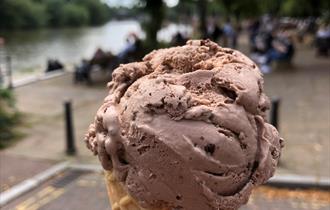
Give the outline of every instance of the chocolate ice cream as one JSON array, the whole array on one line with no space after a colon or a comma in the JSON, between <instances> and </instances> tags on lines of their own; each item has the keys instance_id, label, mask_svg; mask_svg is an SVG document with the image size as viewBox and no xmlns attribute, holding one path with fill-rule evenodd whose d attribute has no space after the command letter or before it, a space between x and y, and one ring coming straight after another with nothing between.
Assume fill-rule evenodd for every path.
<instances>
[{"instance_id":1,"label":"chocolate ice cream","mask_svg":"<svg viewBox=\"0 0 330 210\"><path fill-rule=\"evenodd\" d=\"M265 121L265 113L269 108L269 100L264 93L262 76L257 66L248 58L238 51L220 47L216 43L206 40L191 40L184 46L154 51L144 57L143 61L122 65L113 72L112 80L108 85L110 90L90 127L85 139L88 147L100 160L104 169L112 171L127 191L142 207L151 208L162 206L171 209L198 210L236 209L247 201L253 187L265 182L273 175L280 155L282 142L276 129Z\"/></svg>"}]
</instances>

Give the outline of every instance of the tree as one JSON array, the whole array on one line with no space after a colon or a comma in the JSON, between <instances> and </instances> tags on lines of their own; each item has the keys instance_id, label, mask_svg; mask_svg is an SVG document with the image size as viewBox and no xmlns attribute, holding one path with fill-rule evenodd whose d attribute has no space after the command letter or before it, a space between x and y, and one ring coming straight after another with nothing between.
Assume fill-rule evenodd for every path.
<instances>
[{"instance_id":1,"label":"tree","mask_svg":"<svg viewBox=\"0 0 330 210\"><path fill-rule=\"evenodd\" d=\"M95 0L76 0L75 3L83 6L88 10L89 14L89 24L92 25L98 25L103 23L107 21L109 16L109 10L107 6L99 1Z\"/></svg>"},{"instance_id":2,"label":"tree","mask_svg":"<svg viewBox=\"0 0 330 210\"><path fill-rule=\"evenodd\" d=\"M259 16L261 14L260 7L260 1L256 0L218 0L220 4L224 7L226 12L226 16L229 17L233 16L237 19L249 17Z\"/></svg>"},{"instance_id":3,"label":"tree","mask_svg":"<svg viewBox=\"0 0 330 210\"><path fill-rule=\"evenodd\" d=\"M147 14L147 18L144 24L143 25L144 30L145 28L146 36L146 43L148 48L156 48L158 45L157 37L157 33L160 29L161 28L165 13L164 8L164 4L162 0L143 0L144 4L145 2L145 6L144 8Z\"/></svg>"},{"instance_id":4,"label":"tree","mask_svg":"<svg viewBox=\"0 0 330 210\"><path fill-rule=\"evenodd\" d=\"M63 1L55 0L45 0L46 9L48 14L49 14L48 25L49 26L53 27L57 27L64 26L63 9L64 4Z\"/></svg>"},{"instance_id":5,"label":"tree","mask_svg":"<svg viewBox=\"0 0 330 210\"><path fill-rule=\"evenodd\" d=\"M285 0L264 0L259 2L260 14L263 13L268 13L275 16L280 14L281 6Z\"/></svg>"},{"instance_id":6,"label":"tree","mask_svg":"<svg viewBox=\"0 0 330 210\"><path fill-rule=\"evenodd\" d=\"M35 28L44 26L47 23L48 17L45 6L41 4L35 2L31 0L2 0L0 3L0 28L8 28L12 29L25 28Z\"/></svg>"},{"instance_id":7,"label":"tree","mask_svg":"<svg viewBox=\"0 0 330 210\"><path fill-rule=\"evenodd\" d=\"M45 26L56 27L70 26L93 25L101 24L108 20L110 11L106 5L99 0L0 0L0 29L15 29L36 28Z\"/></svg>"},{"instance_id":8,"label":"tree","mask_svg":"<svg viewBox=\"0 0 330 210\"><path fill-rule=\"evenodd\" d=\"M199 21L199 28L201 35L202 38L206 38L207 36L207 25L206 21L207 13L207 0L198 0L197 5L198 9Z\"/></svg>"},{"instance_id":9,"label":"tree","mask_svg":"<svg viewBox=\"0 0 330 210\"><path fill-rule=\"evenodd\" d=\"M87 24L89 21L89 15L88 10L84 7L76 4L70 3L68 3L64 5L62 13L64 24L64 25L69 26L78 26L87 25Z\"/></svg>"},{"instance_id":10,"label":"tree","mask_svg":"<svg viewBox=\"0 0 330 210\"><path fill-rule=\"evenodd\" d=\"M314 1L304 0L285 0L281 6L281 12L283 15L292 16L305 16L309 14L312 15L314 9L312 4L313 4Z\"/></svg>"},{"instance_id":11,"label":"tree","mask_svg":"<svg viewBox=\"0 0 330 210\"><path fill-rule=\"evenodd\" d=\"M293 16L298 16L302 17L311 16L317 17L321 15L325 12L329 12L330 8L330 2L327 0L312 0L314 1L306 0L285 0L281 5L281 13L282 15Z\"/></svg>"}]
</instances>

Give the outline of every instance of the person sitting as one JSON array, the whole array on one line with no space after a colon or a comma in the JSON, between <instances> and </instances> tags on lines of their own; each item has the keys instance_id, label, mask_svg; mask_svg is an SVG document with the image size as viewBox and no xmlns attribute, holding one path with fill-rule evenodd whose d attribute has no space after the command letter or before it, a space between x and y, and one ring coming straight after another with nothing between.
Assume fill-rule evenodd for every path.
<instances>
[{"instance_id":1,"label":"person sitting","mask_svg":"<svg viewBox=\"0 0 330 210\"><path fill-rule=\"evenodd\" d=\"M136 33L130 33L127 38L126 41L127 45L126 46L117 56L119 60L120 63L126 63L131 61L132 60L136 60L136 58L135 58L138 52L141 48L142 43L141 42L140 38L138 37Z\"/></svg>"},{"instance_id":2,"label":"person sitting","mask_svg":"<svg viewBox=\"0 0 330 210\"><path fill-rule=\"evenodd\" d=\"M75 83L80 82L86 81L89 84L91 84L90 71L91 73L91 62L83 58L80 65L75 67L75 74L74 81Z\"/></svg>"},{"instance_id":3,"label":"person sitting","mask_svg":"<svg viewBox=\"0 0 330 210\"><path fill-rule=\"evenodd\" d=\"M265 73L269 73L271 70L271 66L270 66L273 61L286 61L291 64L291 61L294 55L294 46L292 41L290 37L286 31L282 31L277 34L277 35L272 42L271 47L266 53L264 58L264 62L262 62L261 69L261 71Z\"/></svg>"},{"instance_id":4,"label":"person sitting","mask_svg":"<svg viewBox=\"0 0 330 210\"><path fill-rule=\"evenodd\" d=\"M249 34L250 50L252 53L256 51L256 40L259 30L260 26L260 22L259 19L254 19L254 21L253 19L248 27Z\"/></svg>"},{"instance_id":5,"label":"person sitting","mask_svg":"<svg viewBox=\"0 0 330 210\"><path fill-rule=\"evenodd\" d=\"M171 46L181 46L185 45L185 44L187 40L182 34L182 33L178 31L173 37L171 41Z\"/></svg>"},{"instance_id":6,"label":"person sitting","mask_svg":"<svg viewBox=\"0 0 330 210\"><path fill-rule=\"evenodd\" d=\"M109 56L111 56L110 53L108 53L104 51L99 47L95 52L91 60L90 59L90 64L93 65L98 65L102 68L105 69L107 66L109 61L107 60L109 60Z\"/></svg>"},{"instance_id":7,"label":"person sitting","mask_svg":"<svg viewBox=\"0 0 330 210\"><path fill-rule=\"evenodd\" d=\"M287 31L283 30L274 30L271 35L265 36L269 38L263 39L258 45L258 38L256 41L256 53L251 54L251 58L260 65L260 70L264 73L270 73L272 69L271 68L271 63L274 61L288 61L290 64L294 54L294 46L292 40Z\"/></svg>"},{"instance_id":8,"label":"person sitting","mask_svg":"<svg viewBox=\"0 0 330 210\"><path fill-rule=\"evenodd\" d=\"M64 66L59 60L55 59L48 59L47 61L47 65L46 72L49 72L57 70L63 70Z\"/></svg>"},{"instance_id":9,"label":"person sitting","mask_svg":"<svg viewBox=\"0 0 330 210\"><path fill-rule=\"evenodd\" d=\"M317 55L322 56L328 56L329 52L330 44L330 25L328 24L329 25L322 24L319 28L316 34L316 41Z\"/></svg>"},{"instance_id":10,"label":"person sitting","mask_svg":"<svg viewBox=\"0 0 330 210\"><path fill-rule=\"evenodd\" d=\"M224 47L228 47L233 48L235 49L237 46L237 32L233 26L233 25L230 20L231 19L227 19L227 20L223 27L223 31L224 37L223 42Z\"/></svg>"},{"instance_id":11,"label":"person sitting","mask_svg":"<svg viewBox=\"0 0 330 210\"><path fill-rule=\"evenodd\" d=\"M273 33L266 31L260 31L256 36L254 42L254 47L253 52L258 54L264 54L272 48L272 44L274 37L273 38Z\"/></svg>"}]
</instances>

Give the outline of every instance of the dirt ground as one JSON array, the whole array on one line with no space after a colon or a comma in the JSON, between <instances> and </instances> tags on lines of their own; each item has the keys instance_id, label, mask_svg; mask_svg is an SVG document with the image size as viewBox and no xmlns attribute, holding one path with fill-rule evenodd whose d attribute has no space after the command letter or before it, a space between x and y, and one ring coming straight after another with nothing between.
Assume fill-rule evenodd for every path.
<instances>
[{"instance_id":1,"label":"dirt ground","mask_svg":"<svg viewBox=\"0 0 330 210\"><path fill-rule=\"evenodd\" d=\"M289 173L330 177L330 68L330 58L316 58L310 46L298 47L293 64L294 69L276 69L272 73L265 75L265 85L266 91L270 97L279 97L281 100L279 129L282 137L286 140L281 161L281 166L277 173ZM82 84L78 85L73 85L71 73L62 76L21 87L15 89L18 109L25 114L26 125L21 128L26 137L5 151L7 154L25 156L33 158L45 158L53 160L73 159L83 163L97 163L97 158L92 156L86 148L82 140L87 129L103 99L107 93L105 78L97 77L98 85L88 86ZM78 153L76 157L65 157L65 141L63 111L63 102L71 98L74 109L74 116L75 136Z\"/></svg>"}]
</instances>

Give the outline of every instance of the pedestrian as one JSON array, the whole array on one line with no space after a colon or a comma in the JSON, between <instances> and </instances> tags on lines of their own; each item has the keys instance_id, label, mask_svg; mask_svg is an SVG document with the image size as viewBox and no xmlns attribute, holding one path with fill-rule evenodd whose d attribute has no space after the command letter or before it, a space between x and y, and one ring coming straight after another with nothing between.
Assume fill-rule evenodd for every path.
<instances>
[{"instance_id":1,"label":"pedestrian","mask_svg":"<svg viewBox=\"0 0 330 210\"><path fill-rule=\"evenodd\" d=\"M217 42L220 40L223 34L223 31L221 27L216 23L215 22L213 29L212 34L211 32L211 37L212 41Z\"/></svg>"},{"instance_id":2,"label":"pedestrian","mask_svg":"<svg viewBox=\"0 0 330 210\"><path fill-rule=\"evenodd\" d=\"M316 34L316 41L317 55L320 56L328 56L329 52L330 44L330 24L327 24L327 26L325 23L321 24Z\"/></svg>"},{"instance_id":3,"label":"pedestrian","mask_svg":"<svg viewBox=\"0 0 330 210\"><path fill-rule=\"evenodd\" d=\"M224 46L227 47L235 48L236 46L236 33L232 24L229 17L224 25L223 29L224 37Z\"/></svg>"}]
</instances>

